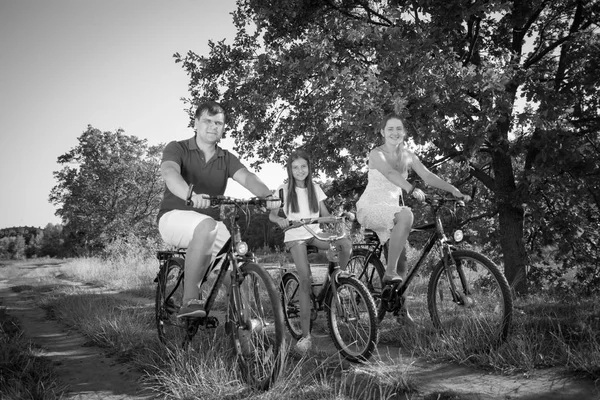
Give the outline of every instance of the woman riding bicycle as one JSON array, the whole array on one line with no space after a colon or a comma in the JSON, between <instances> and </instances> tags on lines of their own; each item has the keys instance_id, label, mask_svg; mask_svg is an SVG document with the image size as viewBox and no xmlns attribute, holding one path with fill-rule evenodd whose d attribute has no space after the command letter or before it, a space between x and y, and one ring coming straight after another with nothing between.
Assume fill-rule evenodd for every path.
<instances>
[{"instance_id":1,"label":"woman riding bicycle","mask_svg":"<svg viewBox=\"0 0 600 400\"><path fill-rule=\"evenodd\" d=\"M406 132L403 118L393 112L385 116L380 126L380 133L384 139L384 143L370 151L368 165L368 183L365 190L356 204L357 208L357 220L364 227L376 232L381 242L385 243L389 238L389 250L386 269L383 279L385 283L400 283L405 280L407 271L405 246L413 223L413 214L410 208L403 204L402 188L420 201L424 200L425 194L419 188L412 189L411 185L407 180L409 169L413 169L426 184L449 192L455 196L469 201L470 197L461 193L457 188L443 180L427 169L413 152L405 148L404 143ZM412 320L405 307L402 311L407 320Z\"/></svg>"},{"instance_id":2,"label":"woman riding bicycle","mask_svg":"<svg viewBox=\"0 0 600 400\"><path fill-rule=\"evenodd\" d=\"M280 217L277 210L272 210L269 219L283 228L289 227L289 221L296 221L307 218L315 218L331 215L324 202L327 197L319 185L314 183L312 179L312 167L309 154L302 150L295 150L289 157L287 163L288 183L280 186L278 192L282 191L286 217ZM310 297L312 282L310 269L307 254L307 245L312 245L322 249L329 249L328 241L318 239L313 236L303 227L286 230L284 240L287 249L291 252L300 280L300 291L299 295L300 311L300 321L302 332L302 338L297 342L296 347L301 354L309 350L311 346L310 325ZM352 245L348 238L337 240L336 244L340 250L339 261L341 268L345 268L350 257ZM321 231L316 223L308 226L317 233Z\"/></svg>"}]
</instances>

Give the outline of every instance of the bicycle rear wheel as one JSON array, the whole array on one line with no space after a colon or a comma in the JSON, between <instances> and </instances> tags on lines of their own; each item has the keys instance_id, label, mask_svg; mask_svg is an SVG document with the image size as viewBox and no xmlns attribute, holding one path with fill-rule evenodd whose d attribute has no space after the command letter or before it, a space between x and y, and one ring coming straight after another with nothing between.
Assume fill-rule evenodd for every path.
<instances>
[{"instance_id":1,"label":"bicycle rear wheel","mask_svg":"<svg viewBox=\"0 0 600 400\"><path fill-rule=\"evenodd\" d=\"M231 294L229 312L230 328L242 379L251 386L263 390L268 389L276 380L284 365L284 320L279 293L273 280L266 270L253 262L240 266L239 292Z\"/></svg>"},{"instance_id":2,"label":"bicycle rear wheel","mask_svg":"<svg viewBox=\"0 0 600 400\"><path fill-rule=\"evenodd\" d=\"M348 262L347 271L355 275L360 281L364 283L366 287L372 295L377 309L379 309L383 284L383 277L385 272L385 268L379 259L371 257L367 264L367 258L369 254L369 251L363 248L356 248L358 249L353 249L352 256Z\"/></svg>"},{"instance_id":3,"label":"bicycle rear wheel","mask_svg":"<svg viewBox=\"0 0 600 400\"><path fill-rule=\"evenodd\" d=\"M374 300L363 283L354 277L345 277L339 276L337 286L337 291L330 294L327 300L329 329L333 341L343 357L352 362L359 362L366 361L372 354L378 341L377 313ZM338 297L339 308L336 304L334 296Z\"/></svg>"},{"instance_id":4,"label":"bicycle rear wheel","mask_svg":"<svg viewBox=\"0 0 600 400\"><path fill-rule=\"evenodd\" d=\"M184 260L180 258L173 258L165 263L162 267L158 275L155 299L155 317L159 340L165 345L174 347L183 346L188 343L187 327L187 323L186 319L177 319L177 312L182 305L183 295L183 284Z\"/></svg>"},{"instance_id":5,"label":"bicycle rear wheel","mask_svg":"<svg viewBox=\"0 0 600 400\"><path fill-rule=\"evenodd\" d=\"M444 264L441 260L434 269L431 276L428 289L428 307L434 325L448 334L468 337L472 339L481 335L485 341L505 340L509 332L512 316L512 298L508 283L498 266L485 256L469 250L460 250L451 252L452 259L456 262L456 268L452 268L451 279L456 289L458 297L453 296Z\"/></svg>"}]
</instances>

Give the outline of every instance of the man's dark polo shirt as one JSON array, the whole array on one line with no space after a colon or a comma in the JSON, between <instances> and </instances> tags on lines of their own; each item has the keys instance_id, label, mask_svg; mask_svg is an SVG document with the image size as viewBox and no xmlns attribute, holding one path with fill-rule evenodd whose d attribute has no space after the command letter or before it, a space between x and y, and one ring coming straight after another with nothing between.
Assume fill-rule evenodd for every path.
<instances>
[{"instance_id":1,"label":"man's dark polo shirt","mask_svg":"<svg viewBox=\"0 0 600 400\"><path fill-rule=\"evenodd\" d=\"M223 195L227 186L227 181L240 169L245 167L236 156L217 146L216 154L206 163L203 152L198 147L194 136L187 140L170 142L163 151L162 161L173 161L181 166L181 175L188 184L193 183L195 194ZM216 220L220 220L220 212L218 208L197 209L186 205L184 200L174 195L165 184L165 191L157 218L157 222L162 215L172 210L192 210L212 217Z\"/></svg>"}]
</instances>

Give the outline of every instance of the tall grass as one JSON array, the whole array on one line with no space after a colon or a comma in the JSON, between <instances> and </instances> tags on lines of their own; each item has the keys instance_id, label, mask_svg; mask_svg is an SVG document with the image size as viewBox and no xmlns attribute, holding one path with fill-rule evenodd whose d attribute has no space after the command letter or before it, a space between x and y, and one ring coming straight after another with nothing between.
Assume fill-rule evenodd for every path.
<instances>
[{"instance_id":1,"label":"tall grass","mask_svg":"<svg viewBox=\"0 0 600 400\"><path fill-rule=\"evenodd\" d=\"M63 288L44 294L43 306L51 310L57 318L79 329L95 343L108 349L146 372L148 385L167 398L184 399L250 398L255 399L387 399L417 389L410 376L410 371L399 365L371 363L366 367L348 365L337 357L318 352L302 359L290 355L284 373L273 389L267 392L251 392L239 377L236 366L228 355L230 346L222 327L198 332L190 351L169 352L158 341L154 323L153 308L108 294L90 294L83 288ZM409 308L417 323L413 325L400 324L389 314L380 325L380 344L399 346L412 356L436 361L445 360L508 373L560 366L571 372L579 372L594 379L600 379L600 297L567 302L541 295L516 300L513 330L505 343L496 344L491 338L460 334L441 335L433 329L425 304L416 300L426 289L428 274L424 273L413 282L409 291ZM151 300L155 287L153 281L158 268L158 260L151 255L135 251L101 259L89 258L74 260L63 266L62 272L74 279L128 292L146 293L145 297ZM271 260L284 261L285 253L278 253ZM320 327L318 319L314 328Z\"/></svg>"}]
</instances>

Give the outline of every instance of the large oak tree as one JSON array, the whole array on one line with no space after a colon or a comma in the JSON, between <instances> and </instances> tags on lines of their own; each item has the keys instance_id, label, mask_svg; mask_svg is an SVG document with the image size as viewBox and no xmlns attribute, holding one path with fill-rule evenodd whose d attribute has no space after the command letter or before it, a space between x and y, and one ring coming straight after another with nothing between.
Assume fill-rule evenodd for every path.
<instances>
[{"instance_id":1,"label":"large oak tree","mask_svg":"<svg viewBox=\"0 0 600 400\"><path fill-rule=\"evenodd\" d=\"M528 251L550 243L559 243L572 260L586 261L599 256L592 243L598 243L599 175L599 129L598 84L600 75L599 0L446 0L238 0L234 18L238 33L233 43L211 42L209 56L174 54L190 75L190 105L205 97L220 100L232 114L231 133L241 154L262 161L282 162L292 147L302 144L313 154L319 170L337 178L334 188L351 187L358 193L363 189L365 156L377 140L377 124L383 114L394 109L408 116L409 132L416 144L434 144L423 157L432 163L435 158L451 158L465 166L464 172L477 179L490 193L492 212L496 213L506 275L518 292L526 292L525 277L528 264Z\"/></svg>"}]
</instances>

